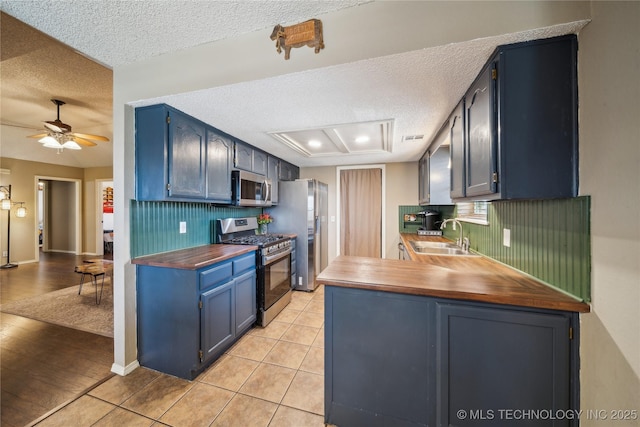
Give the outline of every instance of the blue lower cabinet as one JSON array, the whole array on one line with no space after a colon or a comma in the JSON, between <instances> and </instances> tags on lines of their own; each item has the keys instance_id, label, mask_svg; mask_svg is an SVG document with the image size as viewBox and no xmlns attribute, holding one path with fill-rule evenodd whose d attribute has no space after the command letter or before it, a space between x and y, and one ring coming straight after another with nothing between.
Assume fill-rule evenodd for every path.
<instances>
[{"instance_id":1,"label":"blue lower cabinet","mask_svg":"<svg viewBox=\"0 0 640 427\"><path fill-rule=\"evenodd\" d=\"M199 270L189 270L143 265L137 265L137 287L138 355L139 363L143 366L189 380L193 379L221 355L247 331L252 327L256 320L256 285L255 252L251 252Z\"/></svg>"},{"instance_id":2,"label":"blue lower cabinet","mask_svg":"<svg viewBox=\"0 0 640 427\"><path fill-rule=\"evenodd\" d=\"M576 313L515 307L383 292L325 286L325 423L346 426L494 426L532 425L539 426L578 426L577 420L547 416L579 410L578 385L578 318ZM524 422L515 418L524 413L533 418Z\"/></svg>"}]
</instances>

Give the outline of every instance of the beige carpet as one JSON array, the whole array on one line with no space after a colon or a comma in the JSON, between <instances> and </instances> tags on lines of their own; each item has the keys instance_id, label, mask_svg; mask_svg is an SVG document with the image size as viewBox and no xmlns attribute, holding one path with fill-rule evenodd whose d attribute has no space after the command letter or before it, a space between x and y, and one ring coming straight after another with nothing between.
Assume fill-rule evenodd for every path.
<instances>
[{"instance_id":1,"label":"beige carpet","mask_svg":"<svg viewBox=\"0 0 640 427\"><path fill-rule=\"evenodd\" d=\"M2 304L0 308L1 312L12 314L109 337L113 337L113 306L112 287L108 278L106 279L100 305L96 305L95 294L95 286L89 282L83 286L82 295L78 295L78 286L73 286L35 297Z\"/></svg>"}]
</instances>

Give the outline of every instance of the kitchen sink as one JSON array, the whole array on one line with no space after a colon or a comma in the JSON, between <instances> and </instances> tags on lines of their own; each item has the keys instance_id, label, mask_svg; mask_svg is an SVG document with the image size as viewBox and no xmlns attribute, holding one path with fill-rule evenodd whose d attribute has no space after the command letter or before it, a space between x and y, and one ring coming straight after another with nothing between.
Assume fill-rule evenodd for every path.
<instances>
[{"instance_id":1,"label":"kitchen sink","mask_svg":"<svg viewBox=\"0 0 640 427\"><path fill-rule=\"evenodd\" d=\"M479 256L462 250L462 249L453 243L439 242L410 241L410 244L415 253L427 255L443 255L466 256L476 257Z\"/></svg>"}]
</instances>

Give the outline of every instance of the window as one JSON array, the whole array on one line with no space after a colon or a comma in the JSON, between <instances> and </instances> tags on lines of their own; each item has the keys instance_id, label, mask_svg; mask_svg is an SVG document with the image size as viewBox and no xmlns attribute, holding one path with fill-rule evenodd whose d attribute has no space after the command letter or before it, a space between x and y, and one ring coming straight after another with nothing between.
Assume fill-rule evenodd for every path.
<instances>
[{"instance_id":1,"label":"window","mask_svg":"<svg viewBox=\"0 0 640 427\"><path fill-rule=\"evenodd\" d=\"M456 206L457 214L456 218L461 221L471 222L479 224L488 225L488 202L478 201L480 202L471 202L457 203Z\"/></svg>"}]
</instances>

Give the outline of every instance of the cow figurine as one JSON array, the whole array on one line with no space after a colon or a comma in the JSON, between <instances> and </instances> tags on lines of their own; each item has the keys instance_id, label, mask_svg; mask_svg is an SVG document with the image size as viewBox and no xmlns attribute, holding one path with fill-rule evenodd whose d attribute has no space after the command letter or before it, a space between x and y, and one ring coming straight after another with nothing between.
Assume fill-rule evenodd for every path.
<instances>
[{"instance_id":1,"label":"cow figurine","mask_svg":"<svg viewBox=\"0 0 640 427\"><path fill-rule=\"evenodd\" d=\"M270 38L276 41L277 52L280 54L283 48L285 52L285 60L290 59L290 51L293 46L295 48L305 46L313 47L316 54L324 47L322 28L322 22L317 19L312 19L295 25L284 27L279 24L275 26Z\"/></svg>"}]
</instances>

